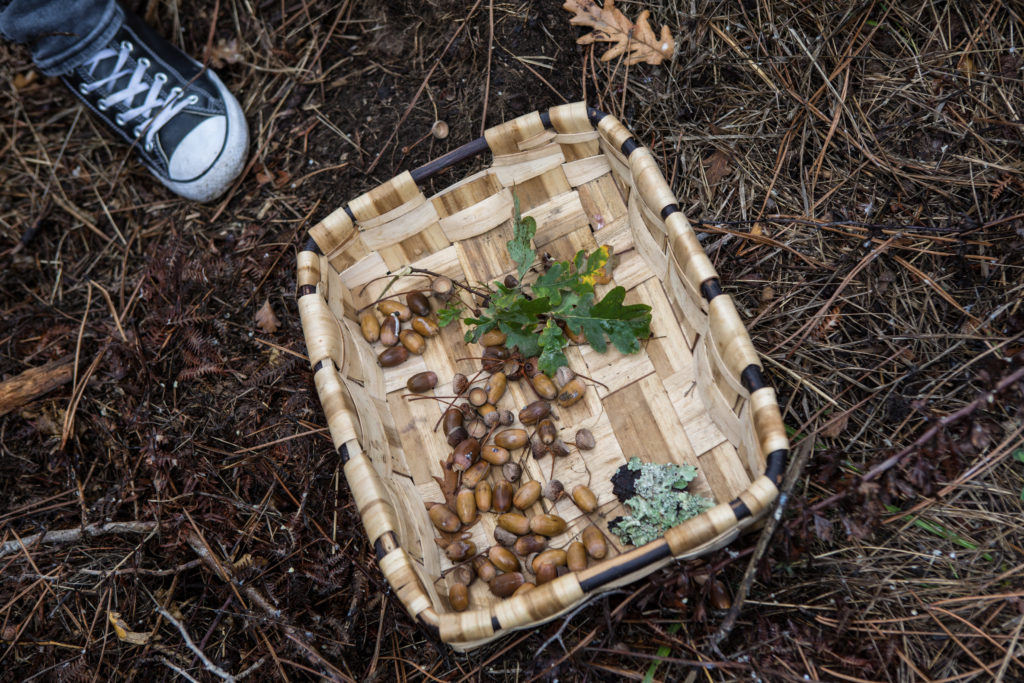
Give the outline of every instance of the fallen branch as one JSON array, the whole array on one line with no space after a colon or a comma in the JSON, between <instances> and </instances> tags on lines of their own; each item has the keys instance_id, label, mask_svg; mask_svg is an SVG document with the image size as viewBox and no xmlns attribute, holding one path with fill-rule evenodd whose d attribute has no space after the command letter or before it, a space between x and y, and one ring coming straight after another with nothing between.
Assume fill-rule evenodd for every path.
<instances>
[{"instance_id":1,"label":"fallen branch","mask_svg":"<svg viewBox=\"0 0 1024 683\"><path fill-rule=\"evenodd\" d=\"M27 548L38 543L61 544L74 542L86 537L88 538L105 535L125 533L144 534L158 530L158 522L112 522L104 524L91 524L84 527L44 532L28 536L20 540L7 541L0 548L0 558L14 553L23 547Z\"/></svg>"},{"instance_id":2,"label":"fallen branch","mask_svg":"<svg viewBox=\"0 0 1024 683\"><path fill-rule=\"evenodd\" d=\"M186 645L195 655L199 657L207 671L209 671L223 680L234 682L235 677L214 664L194 642L185 628L173 615L157 603L156 608L161 615L177 628L184 640Z\"/></svg>"},{"instance_id":3,"label":"fallen branch","mask_svg":"<svg viewBox=\"0 0 1024 683\"><path fill-rule=\"evenodd\" d=\"M61 359L50 362L40 366L30 368L11 378L0 383L0 417L71 381L74 371L73 356L69 355Z\"/></svg>"}]
</instances>

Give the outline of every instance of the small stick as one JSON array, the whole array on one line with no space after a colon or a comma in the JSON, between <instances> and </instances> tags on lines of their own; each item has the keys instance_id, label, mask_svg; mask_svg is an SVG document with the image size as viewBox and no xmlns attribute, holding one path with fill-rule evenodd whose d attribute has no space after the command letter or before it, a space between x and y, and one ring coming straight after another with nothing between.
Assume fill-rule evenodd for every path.
<instances>
[{"instance_id":1,"label":"small stick","mask_svg":"<svg viewBox=\"0 0 1024 683\"><path fill-rule=\"evenodd\" d=\"M186 645L202 662L207 671L209 671L223 680L234 682L235 677L214 664L194 642L185 628L174 616L160 605L154 601L156 605L156 610L167 620L176 627L182 636Z\"/></svg>"},{"instance_id":2,"label":"small stick","mask_svg":"<svg viewBox=\"0 0 1024 683\"><path fill-rule=\"evenodd\" d=\"M489 35L486 68L486 77L481 119L481 128L480 137L484 136L486 129L487 112L488 106L491 75L491 69L494 40L494 0L490 0L489 5Z\"/></svg>"}]
</instances>

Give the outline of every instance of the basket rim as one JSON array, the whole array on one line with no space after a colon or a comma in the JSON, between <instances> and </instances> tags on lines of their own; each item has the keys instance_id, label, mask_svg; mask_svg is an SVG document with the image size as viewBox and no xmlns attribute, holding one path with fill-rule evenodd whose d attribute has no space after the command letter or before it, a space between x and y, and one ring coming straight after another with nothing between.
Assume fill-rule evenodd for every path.
<instances>
[{"instance_id":1,"label":"basket rim","mask_svg":"<svg viewBox=\"0 0 1024 683\"><path fill-rule=\"evenodd\" d=\"M523 595L506 598L501 603L521 600L544 589L553 596L565 591L570 578L579 584L571 587L583 593L567 606L572 607L599 594L613 585L633 581L629 577L657 564L704 553L709 545L731 543L741 527L754 521L777 499L789 452L788 438L785 446L762 454L766 463L765 471L732 501L722 503L672 528L662 537L580 571L564 575ZM490 150L487 137L481 136L439 157L408 172L416 186L459 163ZM627 160L639 149L646 149L615 117L585 104L586 119L596 128L617 126L625 135L618 149ZM738 380L750 394L770 392L774 415L781 426L781 417L773 388L765 380L761 365L751 362L739 374ZM411 616L434 636L451 645L475 646L471 639L447 636L439 626L445 612L438 613L431 605ZM388 530L376 538L371 538L379 564L396 551L403 551L394 530ZM458 613L463 621L474 612L486 612L489 616L492 635L476 645L523 626L502 624L491 606ZM709 262L711 275L699 283L699 293L708 305L724 293L718 276ZM342 444L336 449L348 476L348 465L355 459L369 459L356 439ZM314 262L324 253L314 237L310 236L300 251L300 264L305 253ZM297 288L297 299L319 293L316 281L300 282ZM663 221L681 210L677 201L661 206L660 214ZM552 109L525 115L538 114L545 130L552 130ZM327 365L334 365L329 357L311 363L314 376ZM554 612L532 620L530 624L541 623L566 611L560 608ZM358 222L348 202L342 209L354 227ZM529 609L536 612L536 598L530 600ZM760 437L760 425L753 421L754 432ZM749 338L749 332L740 320L743 334ZM391 584L393 579L384 572ZM391 585L399 593L399 586Z\"/></svg>"}]
</instances>

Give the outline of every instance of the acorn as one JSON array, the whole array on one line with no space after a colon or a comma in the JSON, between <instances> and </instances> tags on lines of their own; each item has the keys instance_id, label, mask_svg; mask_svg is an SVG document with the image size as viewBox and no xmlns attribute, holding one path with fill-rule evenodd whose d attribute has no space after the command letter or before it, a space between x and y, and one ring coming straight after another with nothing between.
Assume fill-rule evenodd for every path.
<instances>
[{"instance_id":1,"label":"acorn","mask_svg":"<svg viewBox=\"0 0 1024 683\"><path fill-rule=\"evenodd\" d=\"M499 575L493 578L489 583L489 588L494 595L501 598L510 597L524 582L524 578L522 573L516 572Z\"/></svg>"},{"instance_id":2,"label":"acorn","mask_svg":"<svg viewBox=\"0 0 1024 683\"><path fill-rule=\"evenodd\" d=\"M519 411L519 421L525 425L533 425L550 415L550 404L544 400L539 400L531 403Z\"/></svg>"},{"instance_id":3,"label":"acorn","mask_svg":"<svg viewBox=\"0 0 1024 683\"><path fill-rule=\"evenodd\" d=\"M584 428L577 431L575 438L575 444L578 449L583 450L591 450L597 445L593 435L590 430Z\"/></svg>"},{"instance_id":4,"label":"acorn","mask_svg":"<svg viewBox=\"0 0 1024 683\"><path fill-rule=\"evenodd\" d=\"M408 390L413 393L424 393L432 389L436 386L438 379L436 373L429 371L416 374L409 378L406 385Z\"/></svg>"},{"instance_id":5,"label":"acorn","mask_svg":"<svg viewBox=\"0 0 1024 683\"><path fill-rule=\"evenodd\" d=\"M477 514L477 509L475 491L468 489L463 489L457 494L456 501L456 508L458 517L463 524L470 524L476 520Z\"/></svg>"},{"instance_id":6,"label":"acorn","mask_svg":"<svg viewBox=\"0 0 1024 683\"><path fill-rule=\"evenodd\" d=\"M512 411L506 409L500 411L500 424L504 426L510 426L514 423L515 417Z\"/></svg>"},{"instance_id":7,"label":"acorn","mask_svg":"<svg viewBox=\"0 0 1024 683\"><path fill-rule=\"evenodd\" d=\"M541 485L538 481L534 480L522 485L516 493L513 499L513 505L521 510L525 510L537 502L541 494Z\"/></svg>"},{"instance_id":8,"label":"acorn","mask_svg":"<svg viewBox=\"0 0 1024 683\"><path fill-rule=\"evenodd\" d=\"M376 316L372 310L367 310L360 314L360 325L362 335L366 341L372 344L378 340L380 336L380 324Z\"/></svg>"},{"instance_id":9,"label":"acorn","mask_svg":"<svg viewBox=\"0 0 1024 683\"><path fill-rule=\"evenodd\" d=\"M380 328L379 333L380 342L386 347L395 347L399 342L400 320L395 314L391 316L386 316L383 323Z\"/></svg>"},{"instance_id":10,"label":"acorn","mask_svg":"<svg viewBox=\"0 0 1024 683\"><path fill-rule=\"evenodd\" d=\"M567 566L570 571L581 571L587 568L587 556L586 549L583 543L579 541L574 541L568 546L567 553Z\"/></svg>"},{"instance_id":11,"label":"acorn","mask_svg":"<svg viewBox=\"0 0 1024 683\"><path fill-rule=\"evenodd\" d=\"M424 337L412 329L402 330L399 334L399 338L404 348L413 354L420 355L424 352L426 343Z\"/></svg>"},{"instance_id":12,"label":"acorn","mask_svg":"<svg viewBox=\"0 0 1024 683\"><path fill-rule=\"evenodd\" d=\"M409 354L407 349L403 346L393 346L380 353L378 357L379 364L383 367L393 367L404 363L408 358Z\"/></svg>"},{"instance_id":13,"label":"acorn","mask_svg":"<svg viewBox=\"0 0 1024 683\"><path fill-rule=\"evenodd\" d=\"M519 537L504 529L497 526L494 530L494 539L500 544L507 547L513 546Z\"/></svg>"},{"instance_id":14,"label":"acorn","mask_svg":"<svg viewBox=\"0 0 1024 683\"><path fill-rule=\"evenodd\" d=\"M486 347L495 347L503 345L507 339L507 335L498 329L492 329L482 334L479 340L479 345Z\"/></svg>"},{"instance_id":15,"label":"acorn","mask_svg":"<svg viewBox=\"0 0 1024 683\"><path fill-rule=\"evenodd\" d=\"M531 567L535 573L538 567L546 563L552 564L554 566L566 566L567 562L567 552L562 549L548 549L540 552L533 558Z\"/></svg>"},{"instance_id":16,"label":"acorn","mask_svg":"<svg viewBox=\"0 0 1024 683\"><path fill-rule=\"evenodd\" d=\"M451 279L445 276L438 276L431 281L431 295L442 301L448 301L452 294L454 289L453 283Z\"/></svg>"},{"instance_id":17,"label":"acorn","mask_svg":"<svg viewBox=\"0 0 1024 683\"><path fill-rule=\"evenodd\" d=\"M482 355L482 366L483 370L489 373L493 373L504 370L505 361L509 356L509 350L503 347L492 346L485 349Z\"/></svg>"},{"instance_id":18,"label":"acorn","mask_svg":"<svg viewBox=\"0 0 1024 683\"><path fill-rule=\"evenodd\" d=\"M552 479L545 483L542 490L542 494L544 498L554 503L564 495L564 486L560 480Z\"/></svg>"},{"instance_id":19,"label":"acorn","mask_svg":"<svg viewBox=\"0 0 1024 683\"><path fill-rule=\"evenodd\" d=\"M378 310L384 315L388 316L393 315L397 315L400 321L405 322L409 321L412 316L412 312L409 307L396 300L383 300L377 303Z\"/></svg>"},{"instance_id":20,"label":"acorn","mask_svg":"<svg viewBox=\"0 0 1024 683\"><path fill-rule=\"evenodd\" d=\"M520 565L519 561L513 553L506 548L499 545L490 547L488 554L488 559L500 570L506 572L514 572L520 570Z\"/></svg>"},{"instance_id":21,"label":"acorn","mask_svg":"<svg viewBox=\"0 0 1024 683\"><path fill-rule=\"evenodd\" d=\"M514 493L512 485L507 481L500 481L494 485L492 496L492 507L494 511L501 513L508 512L512 507L512 501Z\"/></svg>"},{"instance_id":22,"label":"acorn","mask_svg":"<svg viewBox=\"0 0 1024 683\"><path fill-rule=\"evenodd\" d=\"M531 385L539 397L548 400L554 399L558 394L558 390L550 378L542 373L537 373L531 379Z\"/></svg>"},{"instance_id":23,"label":"acorn","mask_svg":"<svg viewBox=\"0 0 1024 683\"><path fill-rule=\"evenodd\" d=\"M562 387L576 377L576 373L567 366L560 366L555 373L554 380L558 387Z\"/></svg>"},{"instance_id":24,"label":"acorn","mask_svg":"<svg viewBox=\"0 0 1024 683\"><path fill-rule=\"evenodd\" d=\"M453 512L443 503L435 503L428 509L428 515L434 525L441 531L447 533L453 533L461 527L461 523L457 515Z\"/></svg>"},{"instance_id":25,"label":"acorn","mask_svg":"<svg viewBox=\"0 0 1024 683\"><path fill-rule=\"evenodd\" d=\"M418 291L411 291L406 294L406 302L409 309L418 316L428 316L431 312L431 307L429 301L425 295Z\"/></svg>"},{"instance_id":26,"label":"acorn","mask_svg":"<svg viewBox=\"0 0 1024 683\"><path fill-rule=\"evenodd\" d=\"M537 433L541 440L545 445L549 445L554 442L558 435L558 430L553 421L547 418L540 421L537 427Z\"/></svg>"},{"instance_id":27,"label":"acorn","mask_svg":"<svg viewBox=\"0 0 1024 683\"><path fill-rule=\"evenodd\" d=\"M515 553L523 557L526 557L532 554L541 552L545 550L547 546L547 539L541 535L532 534L519 537L514 541L513 549Z\"/></svg>"},{"instance_id":28,"label":"acorn","mask_svg":"<svg viewBox=\"0 0 1024 683\"><path fill-rule=\"evenodd\" d=\"M522 466L515 462L507 462L502 467L502 476L509 482L518 482L522 475Z\"/></svg>"},{"instance_id":29,"label":"acorn","mask_svg":"<svg viewBox=\"0 0 1024 683\"><path fill-rule=\"evenodd\" d=\"M480 555L473 559L472 564L477 576L486 583L490 582L497 574L497 568L489 561L485 555Z\"/></svg>"},{"instance_id":30,"label":"acorn","mask_svg":"<svg viewBox=\"0 0 1024 683\"><path fill-rule=\"evenodd\" d=\"M584 394L587 386L577 377L566 384L558 393L557 402L559 406L564 407L572 406L580 400Z\"/></svg>"},{"instance_id":31,"label":"acorn","mask_svg":"<svg viewBox=\"0 0 1024 683\"><path fill-rule=\"evenodd\" d=\"M481 458L494 465L504 465L508 463L510 458L510 454L508 450L499 446L493 445L483 446L480 453Z\"/></svg>"},{"instance_id":32,"label":"acorn","mask_svg":"<svg viewBox=\"0 0 1024 683\"><path fill-rule=\"evenodd\" d=\"M454 447L469 437L468 431L463 426L459 425L450 432L448 432L447 439L449 446Z\"/></svg>"},{"instance_id":33,"label":"acorn","mask_svg":"<svg viewBox=\"0 0 1024 683\"><path fill-rule=\"evenodd\" d=\"M710 601L714 609L722 610L729 609L732 603L727 589L723 583L717 579L713 579L711 583L710 592Z\"/></svg>"},{"instance_id":34,"label":"acorn","mask_svg":"<svg viewBox=\"0 0 1024 683\"><path fill-rule=\"evenodd\" d=\"M522 447L526 445L528 437L527 432L521 429L509 429L498 433L494 438L494 443L503 448L510 450L514 450Z\"/></svg>"},{"instance_id":35,"label":"acorn","mask_svg":"<svg viewBox=\"0 0 1024 683\"><path fill-rule=\"evenodd\" d=\"M498 516L497 520L497 524L501 527L520 536L524 535L530 532L532 528L531 519L519 513L506 512Z\"/></svg>"},{"instance_id":36,"label":"acorn","mask_svg":"<svg viewBox=\"0 0 1024 683\"><path fill-rule=\"evenodd\" d=\"M507 384L507 378L504 372L499 371L493 374L488 380L486 386L486 402L495 406L505 392Z\"/></svg>"},{"instance_id":37,"label":"acorn","mask_svg":"<svg viewBox=\"0 0 1024 683\"><path fill-rule=\"evenodd\" d=\"M479 511L484 512L490 511L492 503L493 493L490 483L485 480L478 483L474 489L474 494L476 506Z\"/></svg>"},{"instance_id":38,"label":"acorn","mask_svg":"<svg viewBox=\"0 0 1024 683\"><path fill-rule=\"evenodd\" d=\"M489 474L490 464L483 460L479 460L463 473L462 478L462 484L469 488L473 488Z\"/></svg>"},{"instance_id":39,"label":"acorn","mask_svg":"<svg viewBox=\"0 0 1024 683\"><path fill-rule=\"evenodd\" d=\"M463 373L454 373L452 381L452 387L453 391L456 395L460 395L465 392L469 385L468 379Z\"/></svg>"},{"instance_id":40,"label":"acorn","mask_svg":"<svg viewBox=\"0 0 1024 683\"><path fill-rule=\"evenodd\" d=\"M540 565L535 571L535 579L538 586L542 585L549 582L557 577L557 568L552 563L547 562Z\"/></svg>"},{"instance_id":41,"label":"acorn","mask_svg":"<svg viewBox=\"0 0 1024 683\"><path fill-rule=\"evenodd\" d=\"M476 554L476 546L472 541L459 539L449 543L445 550L445 552L449 559L454 562L461 562Z\"/></svg>"},{"instance_id":42,"label":"acorn","mask_svg":"<svg viewBox=\"0 0 1024 683\"><path fill-rule=\"evenodd\" d=\"M593 525L590 525L584 529L582 536L582 541L589 556L594 559L598 560L602 559L606 556L608 548L607 543L600 529Z\"/></svg>"},{"instance_id":43,"label":"acorn","mask_svg":"<svg viewBox=\"0 0 1024 683\"><path fill-rule=\"evenodd\" d=\"M449 584L460 583L468 586L476 577L475 573L472 568L465 564L461 564L454 567L448 574Z\"/></svg>"},{"instance_id":44,"label":"acorn","mask_svg":"<svg viewBox=\"0 0 1024 683\"><path fill-rule=\"evenodd\" d=\"M476 438L470 437L458 444L455 449L453 455L452 469L456 471L466 471L476 462L480 454L480 443Z\"/></svg>"},{"instance_id":45,"label":"acorn","mask_svg":"<svg viewBox=\"0 0 1024 683\"><path fill-rule=\"evenodd\" d=\"M550 514L540 514L530 518L528 528L534 533L550 537L563 533L567 526L565 520L558 515Z\"/></svg>"},{"instance_id":46,"label":"acorn","mask_svg":"<svg viewBox=\"0 0 1024 683\"><path fill-rule=\"evenodd\" d=\"M473 406L478 407L488 403L488 395L487 391L479 387L477 387L470 390L468 398L469 401Z\"/></svg>"},{"instance_id":47,"label":"acorn","mask_svg":"<svg viewBox=\"0 0 1024 683\"><path fill-rule=\"evenodd\" d=\"M449 588L448 596L450 604L455 611L464 611L468 608L469 602L469 594L467 585L460 583L453 583Z\"/></svg>"},{"instance_id":48,"label":"acorn","mask_svg":"<svg viewBox=\"0 0 1024 683\"><path fill-rule=\"evenodd\" d=\"M538 459L546 455L549 450L549 446L543 442L540 438L534 438L531 442L531 453L534 458Z\"/></svg>"},{"instance_id":49,"label":"acorn","mask_svg":"<svg viewBox=\"0 0 1024 683\"><path fill-rule=\"evenodd\" d=\"M572 498L579 509L586 513L590 513L596 510L598 503L596 495L586 485L577 485L572 492Z\"/></svg>"},{"instance_id":50,"label":"acorn","mask_svg":"<svg viewBox=\"0 0 1024 683\"><path fill-rule=\"evenodd\" d=\"M554 457L566 457L570 452L569 448L559 439L557 439L548 446L548 450Z\"/></svg>"},{"instance_id":51,"label":"acorn","mask_svg":"<svg viewBox=\"0 0 1024 683\"><path fill-rule=\"evenodd\" d=\"M440 328L438 324L429 318L418 316L414 316L411 322L411 328L424 337L432 337L440 333Z\"/></svg>"},{"instance_id":52,"label":"acorn","mask_svg":"<svg viewBox=\"0 0 1024 683\"><path fill-rule=\"evenodd\" d=\"M444 139L448 137L449 133L449 125L444 121L440 120L436 120L432 126L430 132L437 139Z\"/></svg>"},{"instance_id":53,"label":"acorn","mask_svg":"<svg viewBox=\"0 0 1024 683\"><path fill-rule=\"evenodd\" d=\"M490 404L486 404L481 407L480 413L483 413L483 423L490 429L498 426L500 422L500 413L494 409L494 406Z\"/></svg>"},{"instance_id":54,"label":"acorn","mask_svg":"<svg viewBox=\"0 0 1024 683\"><path fill-rule=\"evenodd\" d=\"M482 420L474 419L466 425L467 430L470 436L477 439L483 439L489 431L487 425Z\"/></svg>"}]
</instances>

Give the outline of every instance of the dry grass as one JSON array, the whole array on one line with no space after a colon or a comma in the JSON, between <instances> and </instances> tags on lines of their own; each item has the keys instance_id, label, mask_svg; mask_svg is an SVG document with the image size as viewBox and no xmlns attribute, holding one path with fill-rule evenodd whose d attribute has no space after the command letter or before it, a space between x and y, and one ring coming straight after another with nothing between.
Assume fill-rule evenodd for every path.
<instances>
[{"instance_id":1,"label":"dry grass","mask_svg":"<svg viewBox=\"0 0 1024 683\"><path fill-rule=\"evenodd\" d=\"M0 549L0 661L11 677L80 680L124 678L407 680L640 680L659 656L655 680L1011 681L1024 679L1024 548L1019 537L1024 479L1020 369L1024 363L1024 211L1022 15L1016 5L913 2L829 7L785 2L651 4L654 23L675 26L679 51L670 65L624 67L576 47L567 12L526 2L340 3L247 3L135 3L192 54L235 38L242 61L221 71L249 114L254 143L252 166L222 202L202 207L171 198L53 81L32 76L25 51L0 45L0 255L0 372L5 377L70 356L76 369L71 383L0 417ZM485 90L488 123L582 97L618 115L655 151L742 311L780 394L797 451L807 456L775 538L761 555L752 536L699 563L684 564L601 600L572 618L458 657L417 631L381 580L323 429L294 306L294 250L311 221L400 170L424 162L479 134ZM750 558L756 560L746 603L727 638L711 642L727 615L707 604L705 576L739 587ZM274 336L256 331L252 316L267 299L284 325ZM452 126L446 141L423 137L436 118ZM31 535L61 530L63 541L22 545ZM642 5L621 0L631 17Z\"/></svg>"}]
</instances>

